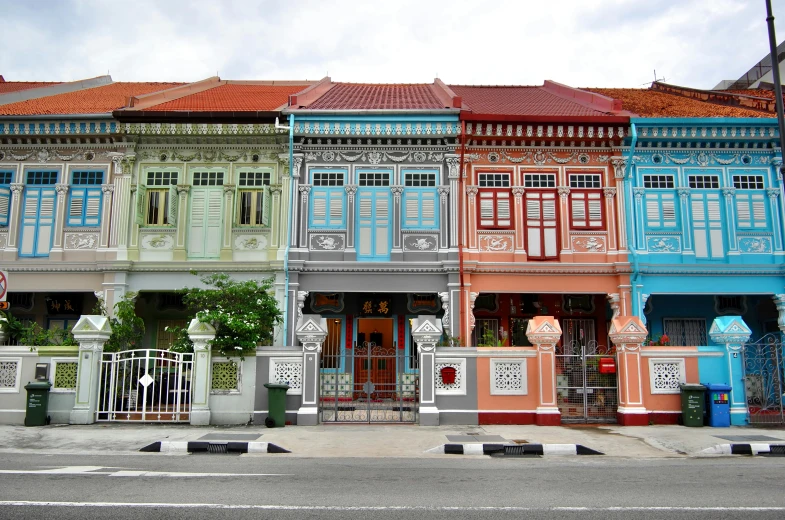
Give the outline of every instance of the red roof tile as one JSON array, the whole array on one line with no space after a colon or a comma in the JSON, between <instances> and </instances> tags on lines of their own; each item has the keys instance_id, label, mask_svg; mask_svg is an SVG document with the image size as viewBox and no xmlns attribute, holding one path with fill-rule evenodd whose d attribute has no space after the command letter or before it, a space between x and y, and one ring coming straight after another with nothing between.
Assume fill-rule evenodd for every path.
<instances>
[{"instance_id":1,"label":"red roof tile","mask_svg":"<svg viewBox=\"0 0 785 520\"><path fill-rule=\"evenodd\" d=\"M767 118L773 117L772 113L744 108L717 104L669 93L647 89L605 88L589 88L583 89L621 100L623 109L632 112L636 115L642 117L706 117Z\"/></svg>"},{"instance_id":2,"label":"red roof tile","mask_svg":"<svg viewBox=\"0 0 785 520\"><path fill-rule=\"evenodd\" d=\"M336 83L333 87L306 108L312 110L436 110L447 108L434 92L430 84L358 84Z\"/></svg>"},{"instance_id":3,"label":"red roof tile","mask_svg":"<svg viewBox=\"0 0 785 520\"><path fill-rule=\"evenodd\" d=\"M117 82L109 85L87 89L4 105L0 105L0 116L29 115L58 115L110 113L114 110L123 107L130 96L145 94L181 85L181 83Z\"/></svg>"},{"instance_id":4,"label":"red roof tile","mask_svg":"<svg viewBox=\"0 0 785 520\"><path fill-rule=\"evenodd\" d=\"M230 83L222 85L177 99L145 108L146 111L203 111L207 112L246 111L270 111L287 104L289 95L303 90L309 86L311 82L303 82L302 84L292 85L269 85Z\"/></svg>"},{"instance_id":5,"label":"red roof tile","mask_svg":"<svg viewBox=\"0 0 785 520\"><path fill-rule=\"evenodd\" d=\"M0 94L4 94L12 92L15 92L60 84L60 82L10 82L0 81Z\"/></svg>"},{"instance_id":6,"label":"red roof tile","mask_svg":"<svg viewBox=\"0 0 785 520\"><path fill-rule=\"evenodd\" d=\"M484 86L450 85L450 89L463 98L464 107L476 114L540 117L544 116L555 117L607 116L614 115L612 112L599 110L586 103L582 103L556 93L544 87L538 86Z\"/></svg>"}]
</instances>

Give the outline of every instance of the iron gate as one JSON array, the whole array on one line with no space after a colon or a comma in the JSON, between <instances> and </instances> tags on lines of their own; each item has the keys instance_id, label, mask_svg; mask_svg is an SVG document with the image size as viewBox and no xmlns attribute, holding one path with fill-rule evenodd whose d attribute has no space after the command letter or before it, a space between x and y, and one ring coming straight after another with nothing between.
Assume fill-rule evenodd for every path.
<instances>
[{"instance_id":1,"label":"iron gate","mask_svg":"<svg viewBox=\"0 0 785 520\"><path fill-rule=\"evenodd\" d=\"M350 349L340 349L322 356L320 372L320 416L322 422L413 423L417 421L419 393L416 357L406 356L404 350L395 347L385 348L372 342L365 342Z\"/></svg>"},{"instance_id":2,"label":"iron gate","mask_svg":"<svg viewBox=\"0 0 785 520\"><path fill-rule=\"evenodd\" d=\"M783 410L783 393L785 389L785 350L781 333L770 333L755 341L744 345L743 353L746 393L750 419L750 424L785 424L785 414Z\"/></svg>"},{"instance_id":3,"label":"iron gate","mask_svg":"<svg viewBox=\"0 0 785 520\"><path fill-rule=\"evenodd\" d=\"M96 415L96 421L155 422L189 422L191 402L191 377L193 365L193 353L177 353L164 350L148 349L103 354L100 375L100 395Z\"/></svg>"},{"instance_id":4,"label":"iron gate","mask_svg":"<svg viewBox=\"0 0 785 520\"><path fill-rule=\"evenodd\" d=\"M614 346L609 348L592 341L585 344L575 341L556 347L556 377L558 404L563 422L616 422L616 413L618 404L617 373L600 373L601 360L613 359L612 365L616 367L616 355Z\"/></svg>"}]
</instances>

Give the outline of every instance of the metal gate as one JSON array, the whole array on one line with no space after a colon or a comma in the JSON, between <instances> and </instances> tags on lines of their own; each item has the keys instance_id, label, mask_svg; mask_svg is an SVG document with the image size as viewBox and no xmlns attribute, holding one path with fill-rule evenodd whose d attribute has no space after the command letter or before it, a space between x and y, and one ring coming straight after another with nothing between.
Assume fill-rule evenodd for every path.
<instances>
[{"instance_id":1,"label":"metal gate","mask_svg":"<svg viewBox=\"0 0 785 520\"><path fill-rule=\"evenodd\" d=\"M783 393L785 389L785 350L781 333L770 333L756 341L745 344L743 350L746 393L750 419L750 424L785 424L785 414L783 410Z\"/></svg>"},{"instance_id":2,"label":"metal gate","mask_svg":"<svg viewBox=\"0 0 785 520\"><path fill-rule=\"evenodd\" d=\"M193 364L193 354L171 352L166 350L146 349L103 354L100 375L100 395L96 415L96 421L153 422L189 422L191 402L191 379Z\"/></svg>"},{"instance_id":3,"label":"metal gate","mask_svg":"<svg viewBox=\"0 0 785 520\"><path fill-rule=\"evenodd\" d=\"M615 347L608 348L592 340L585 344L575 341L556 347L556 377L558 404L563 422L616 422L616 413L618 404L617 373L601 373L602 360L613 360L612 366L616 367L616 358Z\"/></svg>"},{"instance_id":4,"label":"metal gate","mask_svg":"<svg viewBox=\"0 0 785 520\"><path fill-rule=\"evenodd\" d=\"M344 349L322 356L320 374L320 416L322 422L403 423L416 423L418 414L418 372L415 353L413 359L405 354L405 350L394 347L385 348L372 342L365 342L350 349Z\"/></svg>"}]
</instances>

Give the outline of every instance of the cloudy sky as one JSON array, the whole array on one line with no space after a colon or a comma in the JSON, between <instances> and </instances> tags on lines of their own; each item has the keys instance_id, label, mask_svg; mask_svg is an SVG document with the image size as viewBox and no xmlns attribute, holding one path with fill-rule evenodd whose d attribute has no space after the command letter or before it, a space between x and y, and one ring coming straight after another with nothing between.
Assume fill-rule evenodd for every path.
<instances>
[{"instance_id":1,"label":"cloudy sky","mask_svg":"<svg viewBox=\"0 0 785 520\"><path fill-rule=\"evenodd\" d=\"M0 52L0 72L7 81L38 80L76 80L110 73L115 81L194 81L218 74L224 79L319 79L329 74L335 81L366 82L429 82L436 76L452 84L541 84L546 78L574 86L641 87L651 82L655 74L669 83L709 89L722 79L736 79L769 52L764 0L281 0L1 0L3 42ZM785 0L773 0L779 42L785 39Z\"/></svg>"}]
</instances>

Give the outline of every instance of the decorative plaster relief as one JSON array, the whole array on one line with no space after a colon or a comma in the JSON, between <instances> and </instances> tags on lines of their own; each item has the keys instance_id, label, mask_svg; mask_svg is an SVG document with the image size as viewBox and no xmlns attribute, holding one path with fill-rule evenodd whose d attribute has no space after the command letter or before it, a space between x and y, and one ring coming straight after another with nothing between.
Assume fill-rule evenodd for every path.
<instances>
[{"instance_id":1,"label":"decorative plaster relief","mask_svg":"<svg viewBox=\"0 0 785 520\"><path fill-rule=\"evenodd\" d=\"M748 236L738 238L738 247L741 252L746 253L772 253L772 248L771 237L761 236L752 237Z\"/></svg>"},{"instance_id":2,"label":"decorative plaster relief","mask_svg":"<svg viewBox=\"0 0 785 520\"><path fill-rule=\"evenodd\" d=\"M606 238L603 236L571 236L572 246L573 252L579 252L602 253L606 252Z\"/></svg>"},{"instance_id":3,"label":"decorative plaster relief","mask_svg":"<svg viewBox=\"0 0 785 520\"><path fill-rule=\"evenodd\" d=\"M345 236L340 233L314 233L310 235L310 250L317 251L341 251L345 250Z\"/></svg>"},{"instance_id":4,"label":"decorative plaster relief","mask_svg":"<svg viewBox=\"0 0 785 520\"><path fill-rule=\"evenodd\" d=\"M438 250L438 235L413 234L409 235L405 235L403 241L403 249L407 252L413 251L420 252L430 252Z\"/></svg>"},{"instance_id":5,"label":"decorative plaster relief","mask_svg":"<svg viewBox=\"0 0 785 520\"><path fill-rule=\"evenodd\" d=\"M98 249L99 233L65 233L65 249L68 250L93 249Z\"/></svg>"},{"instance_id":6,"label":"decorative plaster relief","mask_svg":"<svg viewBox=\"0 0 785 520\"><path fill-rule=\"evenodd\" d=\"M151 233L149 234L144 234L141 239L141 243L142 249L149 250L172 250L174 243L174 237L172 234L156 233Z\"/></svg>"},{"instance_id":7,"label":"decorative plaster relief","mask_svg":"<svg viewBox=\"0 0 785 520\"><path fill-rule=\"evenodd\" d=\"M262 250L267 247L267 238L263 235L253 235L244 234L240 235L235 235L234 240L235 249L249 251Z\"/></svg>"},{"instance_id":8,"label":"decorative plaster relief","mask_svg":"<svg viewBox=\"0 0 785 520\"><path fill-rule=\"evenodd\" d=\"M271 358L270 363L268 376L271 383L280 384L288 384L289 388L286 393L289 395L302 395L302 365L303 361L302 357L288 357L286 358Z\"/></svg>"},{"instance_id":9,"label":"decorative plaster relief","mask_svg":"<svg viewBox=\"0 0 785 520\"><path fill-rule=\"evenodd\" d=\"M660 253L677 253L681 252L680 237L674 236L649 236L647 239L647 249L649 252Z\"/></svg>"},{"instance_id":10,"label":"decorative plaster relief","mask_svg":"<svg viewBox=\"0 0 785 520\"><path fill-rule=\"evenodd\" d=\"M490 379L491 383L491 387L490 391L491 395L527 395L528 391L527 378L527 368L526 359L511 359L504 358L500 359L491 359L491 375Z\"/></svg>"},{"instance_id":11,"label":"decorative plaster relief","mask_svg":"<svg viewBox=\"0 0 785 520\"><path fill-rule=\"evenodd\" d=\"M490 234L478 233L479 243L479 250L486 252L513 252L514 248L513 243L513 233L505 234Z\"/></svg>"},{"instance_id":12,"label":"decorative plaster relief","mask_svg":"<svg viewBox=\"0 0 785 520\"><path fill-rule=\"evenodd\" d=\"M680 394L680 389L679 385L686 382L686 375L685 362L683 358L671 359L659 359L649 358L650 382L650 390L652 394Z\"/></svg>"},{"instance_id":13,"label":"decorative plaster relief","mask_svg":"<svg viewBox=\"0 0 785 520\"><path fill-rule=\"evenodd\" d=\"M466 358L449 359L445 358L437 358L435 364L435 395L466 395ZM451 367L456 370L455 381L451 384L445 384L441 375L441 370L446 367Z\"/></svg>"}]
</instances>

